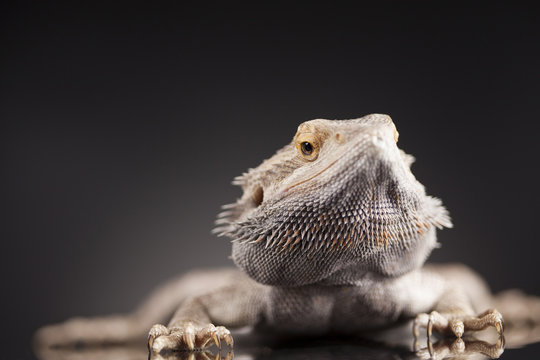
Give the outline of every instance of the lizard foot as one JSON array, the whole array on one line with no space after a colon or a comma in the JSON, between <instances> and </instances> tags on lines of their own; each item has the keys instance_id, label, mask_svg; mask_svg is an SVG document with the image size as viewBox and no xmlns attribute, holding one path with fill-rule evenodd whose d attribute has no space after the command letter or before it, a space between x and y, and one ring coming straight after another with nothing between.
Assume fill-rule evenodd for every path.
<instances>
[{"instance_id":1,"label":"lizard foot","mask_svg":"<svg viewBox=\"0 0 540 360\"><path fill-rule=\"evenodd\" d=\"M451 358L467 358L467 359L473 355L482 354L492 359L496 359L500 357L504 351L504 338L501 336L495 344L489 344L488 342L477 340L464 340L460 338L454 339L443 339L438 341L434 344L430 341L428 341L427 347L416 351L416 356L420 359L433 359L435 360Z\"/></svg>"},{"instance_id":2,"label":"lizard foot","mask_svg":"<svg viewBox=\"0 0 540 360\"><path fill-rule=\"evenodd\" d=\"M476 316L463 316L450 313L440 313L434 310L429 314L424 313L418 314L413 323L413 333L416 339L419 336L420 328L426 328L428 339L432 336L433 330L442 334L449 334L453 333L457 338L461 338L465 331L477 331L485 329L489 327L495 327L500 337L504 329L503 317L496 309L490 309Z\"/></svg>"},{"instance_id":3,"label":"lizard foot","mask_svg":"<svg viewBox=\"0 0 540 360\"><path fill-rule=\"evenodd\" d=\"M232 348L233 344L233 339L228 329L222 326L214 326L213 324L199 325L192 322L187 322L181 326L168 328L163 325L159 324L154 325L149 332L148 339L148 348L151 353L157 354L162 352L180 350L195 350L207 348L215 344L220 350L223 341Z\"/></svg>"}]
</instances>

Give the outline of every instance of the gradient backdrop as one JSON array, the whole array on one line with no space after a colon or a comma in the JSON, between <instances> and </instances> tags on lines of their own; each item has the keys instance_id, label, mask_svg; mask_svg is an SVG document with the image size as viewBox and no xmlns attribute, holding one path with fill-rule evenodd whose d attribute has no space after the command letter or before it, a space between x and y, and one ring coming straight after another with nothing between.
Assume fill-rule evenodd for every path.
<instances>
[{"instance_id":1,"label":"gradient backdrop","mask_svg":"<svg viewBox=\"0 0 540 360\"><path fill-rule=\"evenodd\" d=\"M456 226L439 234L443 247L433 252L432 261L463 261L485 276L495 291L517 286L540 296L539 220L540 38L539 14L531 8L509 8L502 2L442 8L437 2L398 2L346 8L328 2L293 6L287 2L247 7L236 5L187 5L180 2L102 5L19 1L0 10L2 44L0 76L0 142L2 151L1 202L1 264L3 304L2 338L11 344L4 351L31 358L28 342L36 327L75 315L93 315L131 310L158 282L190 268L229 265L229 241L209 234L221 204L232 202L240 193L229 181L291 140L299 123L314 118L345 119L376 112L391 114L401 134L399 145L418 159L412 170L431 194L443 198Z\"/></svg>"}]
</instances>

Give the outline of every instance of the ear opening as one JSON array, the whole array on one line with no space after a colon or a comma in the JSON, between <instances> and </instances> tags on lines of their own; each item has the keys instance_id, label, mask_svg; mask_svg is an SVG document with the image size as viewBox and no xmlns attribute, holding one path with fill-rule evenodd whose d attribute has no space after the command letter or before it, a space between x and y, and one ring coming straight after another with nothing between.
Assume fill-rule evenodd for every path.
<instances>
[{"instance_id":1,"label":"ear opening","mask_svg":"<svg viewBox=\"0 0 540 360\"><path fill-rule=\"evenodd\" d=\"M252 196L253 204L254 208L259 207L262 203L264 199L264 191L262 187L260 186L259 186L255 188Z\"/></svg>"}]
</instances>

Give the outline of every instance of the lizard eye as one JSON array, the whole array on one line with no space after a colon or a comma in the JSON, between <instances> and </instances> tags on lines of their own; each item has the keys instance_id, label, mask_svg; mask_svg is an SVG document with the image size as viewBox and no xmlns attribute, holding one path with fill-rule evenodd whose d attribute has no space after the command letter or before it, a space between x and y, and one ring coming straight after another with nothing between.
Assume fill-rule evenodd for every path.
<instances>
[{"instance_id":1,"label":"lizard eye","mask_svg":"<svg viewBox=\"0 0 540 360\"><path fill-rule=\"evenodd\" d=\"M318 139L313 134L307 133L309 134L303 134L297 137L296 142L296 147L299 154L305 159L309 161L313 161L317 159L319 152L320 147Z\"/></svg>"},{"instance_id":2,"label":"lizard eye","mask_svg":"<svg viewBox=\"0 0 540 360\"><path fill-rule=\"evenodd\" d=\"M306 142L302 142L300 146L302 154L308 156L312 154L314 149L313 150L313 146L310 142L304 141Z\"/></svg>"}]
</instances>

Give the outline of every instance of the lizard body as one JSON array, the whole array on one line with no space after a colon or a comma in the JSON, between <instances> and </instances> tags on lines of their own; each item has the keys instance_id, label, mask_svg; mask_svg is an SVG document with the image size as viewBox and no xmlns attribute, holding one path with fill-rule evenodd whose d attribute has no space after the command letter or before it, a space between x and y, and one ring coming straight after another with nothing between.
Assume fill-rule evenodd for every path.
<instances>
[{"instance_id":1,"label":"lizard body","mask_svg":"<svg viewBox=\"0 0 540 360\"><path fill-rule=\"evenodd\" d=\"M429 196L410 170L414 158L397 147L398 133L391 119L387 115L372 114L359 119L335 121L317 119L301 124L292 142L257 167L236 178L234 183L242 187L244 195L218 216L216 232L232 239L232 257L239 270L232 269L197 272L175 279L160 288L132 315L100 319L77 319L43 328L35 335L38 344L68 344L80 340L97 343L124 342L144 335L150 327L149 346L152 351L203 348L214 344L233 343L228 328L247 326L284 333L310 334L349 333L386 327L404 319L415 319L415 335L422 328L461 337L464 332L479 330L492 326L502 333L502 316L496 309L486 310L495 305L507 308L507 302L497 302L481 278L462 265L422 266L436 244L436 228L451 227L450 219L440 200ZM540 309L540 300L522 297L520 301L531 308ZM166 316L175 312L167 326L151 324L166 321ZM522 312L518 317L527 318L530 313Z\"/></svg>"}]
</instances>

